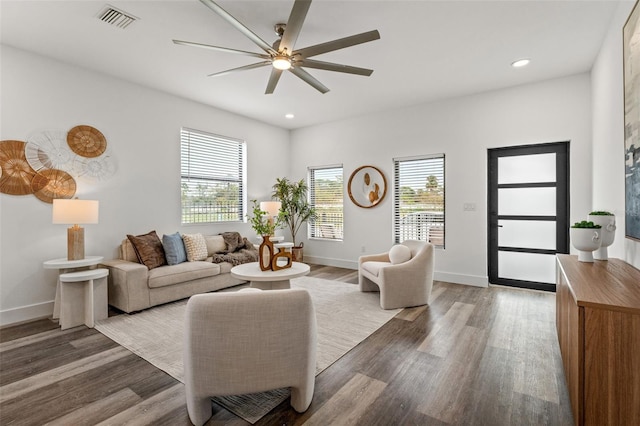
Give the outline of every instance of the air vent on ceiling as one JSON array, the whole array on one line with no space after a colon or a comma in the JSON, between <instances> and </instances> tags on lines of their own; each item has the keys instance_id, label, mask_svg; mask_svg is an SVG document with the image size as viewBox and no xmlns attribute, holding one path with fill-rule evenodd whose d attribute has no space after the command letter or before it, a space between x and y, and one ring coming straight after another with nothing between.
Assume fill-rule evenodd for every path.
<instances>
[{"instance_id":1,"label":"air vent on ceiling","mask_svg":"<svg viewBox=\"0 0 640 426\"><path fill-rule=\"evenodd\" d=\"M134 16L109 5L106 5L103 9L97 16L100 20L106 23L122 29L127 28L130 24L138 19Z\"/></svg>"}]
</instances>

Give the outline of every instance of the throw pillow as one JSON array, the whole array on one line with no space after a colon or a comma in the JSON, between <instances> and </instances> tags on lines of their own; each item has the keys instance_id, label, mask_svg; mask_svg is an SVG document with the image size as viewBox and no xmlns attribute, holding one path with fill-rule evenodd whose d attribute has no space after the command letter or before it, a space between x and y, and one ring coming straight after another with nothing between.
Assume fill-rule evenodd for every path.
<instances>
[{"instance_id":1,"label":"throw pillow","mask_svg":"<svg viewBox=\"0 0 640 426\"><path fill-rule=\"evenodd\" d=\"M135 236L131 235L127 235L127 237L133 246L139 261L146 266L149 270L166 264L166 260L162 243L157 235L155 230L154 230L146 234Z\"/></svg>"},{"instance_id":2,"label":"throw pillow","mask_svg":"<svg viewBox=\"0 0 640 426\"><path fill-rule=\"evenodd\" d=\"M411 259L411 250L406 246L401 244L397 244L392 247L389 252L389 259L392 264L398 264L403 263Z\"/></svg>"},{"instance_id":3,"label":"throw pillow","mask_svg":"<svg viewBox=\"0 0 640 426\"><path fill-rule=\"evenodd\" d=\"M202 234L183 234L182 236L184 244L186 250L187 260L191 262L195 261L199 261L206 260L208 255L206 242Z\"/></svg>"},{"instance_id":4,"label":"throw pillow","mask_svg":"<svg viewBox=\"0 0 640 426\"><path fill-rule=\"evenodd\" d=\"M173 265L185 262L187 261L187 256L183 240L180 234L177 231L175 234L167 235L163 235L162 241L165 253L166 260L169 265Z\"/></svg>"},{"instance_id":5,"label":"throw pillow","mask_svg":"<svg viewBox=\"0 0 640 426\"><path fill-rule=\"evenodd\" d=\"M213 256L213 254L225 252L226 250L226 244L222 236L218 235L212 236L204 236L207 248L208 256Z\"/></svg>"}]
</instances>

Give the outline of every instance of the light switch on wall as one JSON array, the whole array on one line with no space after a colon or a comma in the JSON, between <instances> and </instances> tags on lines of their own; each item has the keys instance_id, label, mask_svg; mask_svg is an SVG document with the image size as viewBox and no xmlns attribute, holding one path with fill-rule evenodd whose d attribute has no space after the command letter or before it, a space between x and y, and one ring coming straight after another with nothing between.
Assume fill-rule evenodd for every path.
<instances>
[{"instance_id":1,"label":"light switch on wall","mask_svg":"<svg viewBox=\"0 0 640 426\"><path fill-rule=\"evenodd\" d=\"M476 209L476 204L474 203L464 203L463 206L463 210L466 211L475 211Z\"/></svg>"}]
</instances>

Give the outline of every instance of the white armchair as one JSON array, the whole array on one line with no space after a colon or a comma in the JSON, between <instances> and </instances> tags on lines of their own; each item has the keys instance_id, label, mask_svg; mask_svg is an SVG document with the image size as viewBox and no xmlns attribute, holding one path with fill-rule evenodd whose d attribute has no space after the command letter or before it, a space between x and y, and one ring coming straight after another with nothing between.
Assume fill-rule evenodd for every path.
<instances>
[{"instance_id":1,"label":"white armchair","mask_svg":"<svg viewBox=\"0 0 640 426\"><path fill-rule=\"evenodd\" d=\"M304 289L293 289L270 291L251 289L246 291L204 294L192 296L187 305L184 344L184 366L187 406L190 419L194 425L203 425L212 415L211 396L238 395L259 392L291 386L291 406L298 412L306 411L312 400L315 382L317 336L315 312L310 295Z\"/></svg>"},{"instance_id":2,"label":"white armchair","mask_svg":"<svg viewBox=\"0 0 640 426\"><path fill-rule=\"evenodd\" d=\"M424 305L429 303L433 284L434 264L434 248L432 244L423 241L407 240L401 244L409 249L401 248L408 253L410 251L410 259L399 262L391 256L389 252L380 254L363 256L359 257L359 290L365 292L380 291L380 304L383 309L392 309Z\"/></svg>"}]
</instances>

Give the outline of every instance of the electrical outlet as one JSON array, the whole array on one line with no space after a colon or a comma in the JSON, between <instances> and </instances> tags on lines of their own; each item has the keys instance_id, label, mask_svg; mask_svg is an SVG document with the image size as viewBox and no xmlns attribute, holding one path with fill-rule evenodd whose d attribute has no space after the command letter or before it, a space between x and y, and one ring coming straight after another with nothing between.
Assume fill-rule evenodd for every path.
<instances>
[{"instance_id":1,"label":"electrical outlet","mask_svg":"<svg viewBox=\"0 0 640 426\"><path fill-rule=\"evenodd\" d=\"M362 247L361 245L361 253L365 253L366 249L367 248L363 245Z\"/></svg>"}]
</instances>

